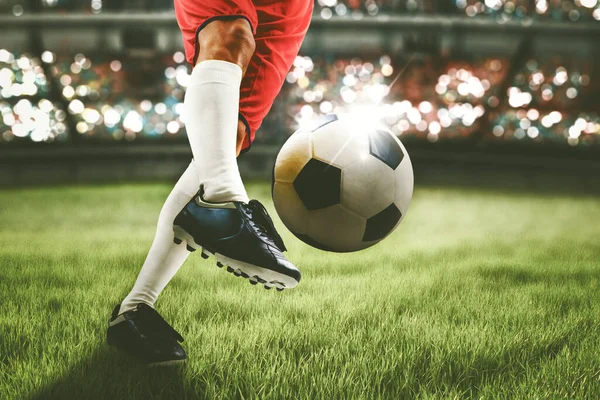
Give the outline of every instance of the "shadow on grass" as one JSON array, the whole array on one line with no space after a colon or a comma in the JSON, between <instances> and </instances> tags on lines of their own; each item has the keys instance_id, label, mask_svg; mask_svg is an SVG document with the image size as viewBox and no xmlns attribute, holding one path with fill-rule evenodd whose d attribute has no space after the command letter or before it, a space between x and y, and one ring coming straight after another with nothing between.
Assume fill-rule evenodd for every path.
<instances>
[{"instance_id":1,"label":"shadow on grass","mask_svg":"<svg viewBox=\"0 0 600 400\"><path fill-rule=\"evenodd\" d=\"M36 400L57 399L168 399L197 398L202 397L202 393L193 392L192 387L184 385L185 365L174 367L148 367L119 352L104 343L94 352L92 356L74 366L64 375L35 393L31 398Z\"/></svg>"}]
</instances>

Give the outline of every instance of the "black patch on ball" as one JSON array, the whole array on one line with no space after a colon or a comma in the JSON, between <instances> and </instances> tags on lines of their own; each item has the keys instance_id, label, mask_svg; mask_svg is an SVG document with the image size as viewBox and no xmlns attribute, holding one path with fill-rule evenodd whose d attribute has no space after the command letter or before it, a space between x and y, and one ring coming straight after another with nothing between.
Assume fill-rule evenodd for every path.
<instances>
[{"instance_id":1,"label":"black patch on ball","mask_svg":"<svg viewBox=\"0 0 600 400\"><path fill-rule=\"evenodd\" d=\"M385 209L367 220L365 232L363 237L363 241L374 241L383 239L394 227L398 222L402 216L400 210L393 203Z\"/></svg>"},{"instance_id":2,"label":"black patch on ball","mask_svg":"<svg viewBox=\"0 0 600 400\"><path fill-rule=\"evenodd\" d=\"M313 158L305 165L293 182L294 187L298 195L305 206L309 211L325 208L339 203L341 196L341 170L334 166Z\"/></svg>"},{"instance_id":3,"label":"black patch on ball","mask_svg":"<svg viewBox=\"0 0 600 400\"><path fill-rule=\"evenodd\" d=\"M324 245L305 234L299 234L292 232L299 239L305 243L311 246L324 251L333 251L332 249Z\"/></svg>"},{"instance_id":4,"label":"black patch on ball","mask_svg":"<svg viewBox=\"0 0 600 400\"><path fill-rule=\"evenodd\" d=\"M378 130L373 133L369 134L369 142L370 154L383 162L391 168L395 170L404 158L404 153L400 146L388 132Z\"/></svg>"}]
</instances>

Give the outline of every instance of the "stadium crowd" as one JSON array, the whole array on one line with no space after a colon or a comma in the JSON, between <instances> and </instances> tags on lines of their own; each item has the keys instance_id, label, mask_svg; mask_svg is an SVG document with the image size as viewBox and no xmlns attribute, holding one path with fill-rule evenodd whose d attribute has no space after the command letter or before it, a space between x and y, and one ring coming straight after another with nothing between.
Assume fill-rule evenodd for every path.
<instances>
[{"instance_id":1,"label":"stadium crowd","mask_svg":"<svg viewBox=\"0 0 600 400\"><path fill-rule=\"evenodd\" d=\"M411 60L383 56L376 60L344 59L298 56L287 76L285 85L257 138L262 143L279 144L296 128L309 125L321 116L329 113L362 115L376 119L390 128L395 134L437 141L441 138L468 138L479 134L486 139L495 139L563 142L572 145L600 144L600 120L597 113L582 108L584 98L594 99L590 77L591 65L583 61L553 59L542 62L531 59L514 77L505 93L502 89L509 63L508 59L437 60L424 56ZM160 63L146 63L143 59L84 55L56 55L46 50L39 59L25 54L13 54L4 49L0 51L0 131L5 142L27 138L34 141L68 140L69 135L95 140L125 140L184 137L184 116L182 102L190 71L181 52L163 56ZM46 76L41 64L46 64L51 77Z\"/></svg>"}]
</instances>

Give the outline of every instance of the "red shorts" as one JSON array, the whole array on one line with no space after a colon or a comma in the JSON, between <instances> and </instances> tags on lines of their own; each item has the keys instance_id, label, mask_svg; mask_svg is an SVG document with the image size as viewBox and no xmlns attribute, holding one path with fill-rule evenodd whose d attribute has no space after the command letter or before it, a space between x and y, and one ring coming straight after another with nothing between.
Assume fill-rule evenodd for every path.
<instances>
[{"instance_id":1,"label":"red shorts","mask_svg":"<svg viewBox=\"0 0 600 400\"><path fill-rule=\"evenodd\" d=\"M247 142L243 146L244 151L248 149L254 139L255 134L271 107L299 50L310 23L314 0L174 0L177 20L183 36L187 61L194 66L198 53L197 33L212 20L221 19L244 18L250 23L255 39L256 49L241 83L240 96L240 118L248 128Z\"/></svg>"}]
</instances>

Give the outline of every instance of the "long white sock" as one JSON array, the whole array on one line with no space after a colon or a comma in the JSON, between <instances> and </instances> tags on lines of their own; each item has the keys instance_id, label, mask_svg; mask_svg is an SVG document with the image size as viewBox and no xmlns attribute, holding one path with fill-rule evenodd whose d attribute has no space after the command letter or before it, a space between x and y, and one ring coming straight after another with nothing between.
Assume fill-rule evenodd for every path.
<instances>
[{"instance_id":1,"label":"long white sock","mask_svg":"<svg viewBox=\"0 0 600 400\"><path fill-rule=\"evenodd\" d=\"M145 303L152 307L161 292L180 268L190 253L186 249L185 244L177 245L173 244L173 222L176 216L187 203L198 191L198 180L197 165L192 161L167 198L160 213L155 237L146 259L135 283L133 288L121 304L120 313L135 309L138 303Z\"/></svg>"},{"instance_id":2,"label":"long white sock","mask_svg":"<svg viewBox=\"0 0 600 400\"><path fill-rule=\"evenodd\" d=\"M186 128L193 155L198 169L199 183L204 189L204 199L210 202L222 202L237 201L248 202L248 197L239 173L236 156L236 148L239 105L239 94L242 75L242 69L237 65L229 62L217 60L206 60L197 64L192 72L190 82L187 89L184 102L186 113Z\"/></svg>"}]
</instances>

